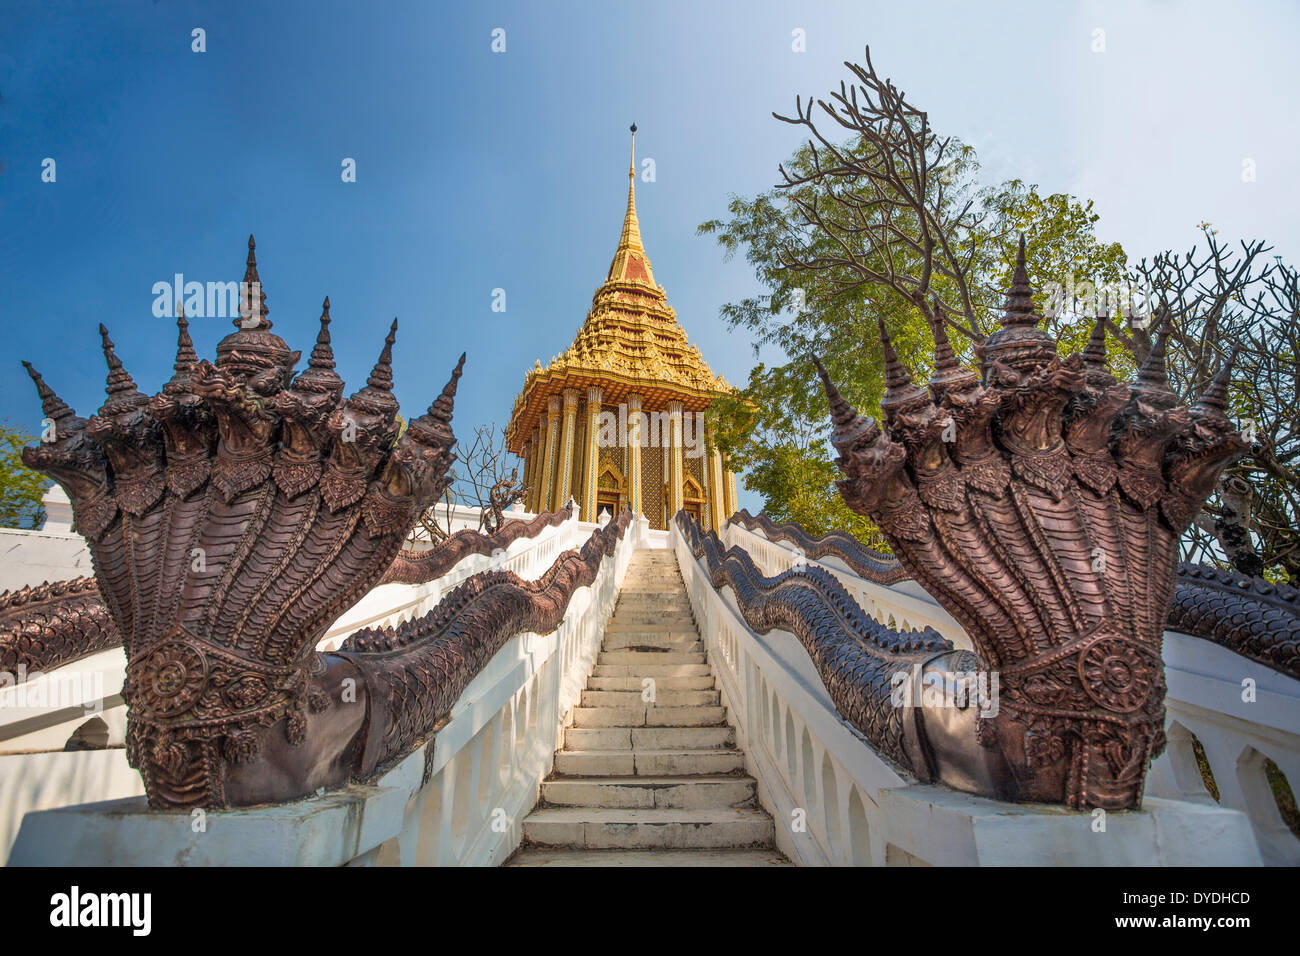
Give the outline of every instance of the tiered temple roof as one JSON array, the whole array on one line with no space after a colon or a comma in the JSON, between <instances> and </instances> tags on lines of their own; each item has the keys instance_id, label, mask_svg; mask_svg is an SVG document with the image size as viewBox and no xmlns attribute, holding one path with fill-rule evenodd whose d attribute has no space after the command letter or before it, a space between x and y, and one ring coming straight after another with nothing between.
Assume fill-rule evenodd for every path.
<instances>
[{"instance_id":1,"label":"tiered temple roof","mask_svg":"<svg viewBox=\"0 0 1300 956\"><path fill-rule=\"evenodd\" d=\"M719 393L731 390L724 377L715 376L681 327L661 285L657 285L641 236L635 201L635 151L630 165L627 206L620 239L604 283L594 292L591 309L570 347L544 367L539 360L528 373L513 408L505 439L511 451L518 454L551 398L570 388L601 387L607 404L623 403L629 394L641 394L645 410L659 409L677 400L686 412L704 410Z\"/></svg>"}]
</instances>

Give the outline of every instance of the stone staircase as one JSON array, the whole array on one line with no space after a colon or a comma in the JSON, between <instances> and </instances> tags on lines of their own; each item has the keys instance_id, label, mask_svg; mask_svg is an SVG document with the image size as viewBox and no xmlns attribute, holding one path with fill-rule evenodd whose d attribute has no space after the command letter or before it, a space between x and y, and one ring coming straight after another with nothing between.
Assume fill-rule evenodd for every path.
<instances>
[{"instance_id":1,"label":"stone staircase","mask_svg":"<svg viewBox=\"0 0 1300 956\"><path fill-rule=\"evenodd\" d=\"M747 774L700 639L673 551L644 549L634 554L598 657L549 778L542 783L539 802L523 823L523 846L505 865L618 866L757 866L788 863L773 847L773 821L758 805L755 780Z\"/></svg>"}]
</instances>

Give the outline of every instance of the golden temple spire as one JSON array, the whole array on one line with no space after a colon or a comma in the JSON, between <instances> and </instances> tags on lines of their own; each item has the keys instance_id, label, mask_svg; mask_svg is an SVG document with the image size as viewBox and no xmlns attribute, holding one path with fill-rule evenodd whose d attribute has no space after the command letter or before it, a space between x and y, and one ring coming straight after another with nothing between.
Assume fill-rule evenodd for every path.
<instances>
[{"instance_id":1,"label":"golden temple spire","mask_svg":"<svg viewBox=\"0 0 1300 956\"><path fill-rule=\"evenodd\" d=\"M637 128L634 122L630 128L632 140L629 169L629 187L626 213L619 244L608 274L608 281L629 281L644 284L652 288L656 287L649 261L641 240L635 202L635 135Z\"/></svg>"}]
</instances>

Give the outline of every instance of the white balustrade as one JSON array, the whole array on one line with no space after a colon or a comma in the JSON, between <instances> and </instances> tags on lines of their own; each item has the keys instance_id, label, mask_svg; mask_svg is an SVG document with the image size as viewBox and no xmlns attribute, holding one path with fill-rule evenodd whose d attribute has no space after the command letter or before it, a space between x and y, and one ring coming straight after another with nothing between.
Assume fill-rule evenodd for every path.
<instances>
[{"instance_id":1,"label":"white balustrade","mask_svg":"<svg viewBox=\"0 0 1300 956\"><path fill-rule=\"evenodd\" d=\"M861 735L840 718L805 649L793 634L775 630L761 636L754 634L740 616L731 590L715 591L704 568L673 525L672 542L700 632L737 734L737 746L745 752L747 768L758 782L760 802L774 817L777 847L799 865L886 865L888 848L880 832L878 801L881 790L906 786L908 782L872 750Z\"/></svg>"},{"instance_id":2,"label":"white balustrade","mask_svg":"<svg viewBox=\"0 0 1300 956\"><path fill-rule=\"evenodd\" d=\"M1268 865L1300 865L1300 841L1283 822L1265 764L1270 759L1286 778L1293 794L1300 785L1300 682L1210 641L1173 631L1165 631L1163 653L1168 691L1166 698L1167 750L1152 764L1146 793L1212 805L1216 802L1206 786L1196 758L1193 736L1199 741L1219 795L1218 805L1243 811L1249 818L1264 862Z\"/></svg>"}]
</instances>

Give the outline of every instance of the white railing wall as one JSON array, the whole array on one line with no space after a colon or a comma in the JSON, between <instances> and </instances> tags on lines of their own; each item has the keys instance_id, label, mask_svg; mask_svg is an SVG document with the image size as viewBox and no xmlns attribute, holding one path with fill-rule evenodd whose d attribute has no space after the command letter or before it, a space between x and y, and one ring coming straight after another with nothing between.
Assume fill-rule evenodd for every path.
<instances>
[{"instance_id":1,"label":"white railing wall","mask_svg":"<svg viewBox=\"0 0 1300 956\"><path fill-rule=\"evenodd\" d=\"M1192 734L1199 740L1219 792L1218 805L1247 814L1265 864L1300 865L1300 841L1283 822L1266 772L1265 759L1272 760L1285 776L1295 794L1300 785L1300 682L1209 641L1167 630L1163 650L1168 688L1166 700L1168 745L1164 754L1151 765L1147 795L1210 804L1215 802L1204 783L1195 757ZM771 540L732 521L723 529L723 542L745 549L767 576L802 564L821 567L832 573L870 616L896 630L930 626L960 647L971 648L971 641L958 623L912 580L887 587L862 579L832 555L820 561L811 560L788 542Z\"/></svg>"},{"instance_id":2,"label":"white railing wall","mask_svg":"<svg viewBox=\"0 0 1300 956\"><path fill-rule=\"evenodd\" d=\"M1285 777L1294 795L1300 786L1300 681L1239 655L1216 643L1173 631L1165 631L1163 654L1168 688L1166 703L1167 750L1152 765L1147 787L1148 794L1210 804L1215 802L1204 782L1195 756L1193 736L1199 741L1219 794L1218 805L1243 811L1249 819L1265 865L1300 865L1300 841L1283 822L1264 761L1272 760Z\"/></svg>"},{"instance_id":3,"label":"white railing wall","mask_svg":"<svg viewBox=\"0 0 1300 956\"><path fill-rule=\"evenodd\" d=\"M128 765L124 752L126 715L120 695L127 660L121 646L92 655L18 685L0 690L0 861L6 859L26 813L84 802L142 795L144 791L139 773ZM107 750L64 751L65 743L82 724L97 719L104 722Z\"/></svg>"},{"instance_id":4,"label":"white railing wall","mask_svg":"<svg viewBox=\"0 0 1300 956\"><path fill-rule=\"evenodd\" d=\"M503 570L512 572L526 580L534 580L546 571L562 551L581 546L598 526L594 523L580 522L576 514L558 525L543 528L536 537L516 539L509 547L489 555L469 554L438 579L418 585L395 583L381 585L373 589L334 623L318 645L318 650L336 650L348 635L364 627L396 626L427 613L449 593L471 576L487 570Z\"/></svg>"},{"instance_id":5,"label":"white railing wall","mask_svg":"<svg viewBox=\"0 0 1300 956\"><path fill-rule=\"evenodd\" d=\"M443 501L432 509L435 518L440 527L449 534L464 530L480 530L482 511L479 507L456 504L449 507ZM433 547L433 541L422 525L417 524L410 535L416 550L426 550ZM516 519L529 520L534 517L536 513L526 512L518 503L504 512L506 520Z\"/></svg>"},{"instance_id":6,"label":"white railing wall","mask_svg":"<svg viewBox=\"0 0 1300 956\"><path fill-rule=\"evenodd\" d=\"M636 525L629 526L613 558L605 560L594 584L574 594L560 628L548 635L523 634L510 641L466 689L432 742L430 754L406 758L418 761L427 783L412 790L402 812L399 829L382 843L345 862L351 865L497 865L506 859L522 840L522 822L537 800L541 783L551 771L554 756L596 659L606 621L612 615L633 548Z\"/></svg>"},{"instance_id":7,"label":"white railing wall","mask_svg":"<svg viewBox=\"0 0 1300 956\"><path fill-rule=\"evenodd\" d=\"M862 736L839 717L803 646L793 634L774 630L760 637L752 632L737 611L731 590L715 591L705 571L674 524L671 540L692 607L749 771L758 782L760 801L774 817L777 847L798 865L887 865L899 853L886 842L878 803L881 790L907 786L907 782L871 749Z\"/></svg>"}]
</instances>

